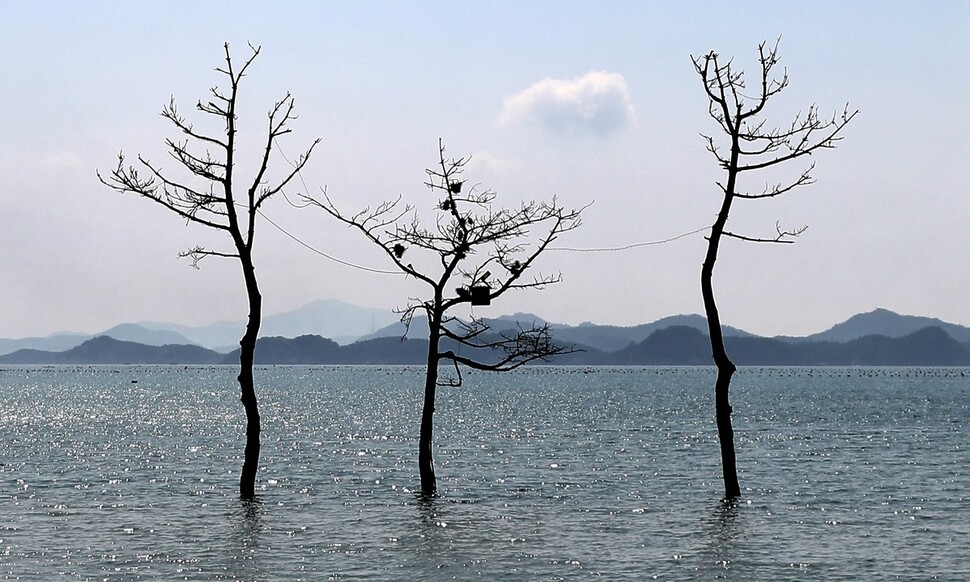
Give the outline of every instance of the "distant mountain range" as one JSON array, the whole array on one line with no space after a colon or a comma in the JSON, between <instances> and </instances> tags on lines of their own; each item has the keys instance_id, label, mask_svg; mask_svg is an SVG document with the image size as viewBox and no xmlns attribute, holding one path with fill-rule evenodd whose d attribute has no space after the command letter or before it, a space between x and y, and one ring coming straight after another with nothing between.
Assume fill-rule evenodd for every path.
<instances>
[{"instance_id":1,"label":"distant mountain range","mask_svg":"<svg viewBox=\"0 0 970 582\"><path fill-rule=\"evenodd\" d=\"M400 316L390 310L366 308L335 300L318 300L291 311L264 317L261 323L261 336L277 336L294 338L303 335L314 334L329 338L341 344L351 343L363 336L398 321ZM158 322L140 322L140 327L155 331L174 331L188 338L189 342L220 351L229 351L236 348L245 330L245 321L229 322L223 321L203 327L194 327ZM131 338L131 341L149 342ZM98 335L113 335L109 333Z\"/></svg>"},{"instance_id":2,"label":"distant mountain range","mask_svg":"<svg viewBox=\"0 0 970 582\"><path fill-rule=\"evenodd\" d=\"M823 341L846 342L869 336L877 335L893 338L899 338L928 327L937 327L941 329L957 341L963 343L970 343L970 328L956 324L948 323L935 318L901 315L886 309L876 309L873 311L856 315L844 322L840 323L825 331L802 338L811 341Z\"/></svg>"},{"instance_id":3,"label":"distant mountain range","mask_svg":"<svg viewBox=\"0 0 970 582\"><path fill-rule=\"evenodd\" d=\"M57 334L45 337L33 337L17 339L0 338L0 355L7 354L23 349L50 351L63 351L75 347L92 338L102 336L154 346L170 344L193 344L226 353L236 349L245 329L245 321L221 321L205 326L196 327L178 324L148 321L122 324L95 334ZM361 337L400 320L393 311L360 307L336 300L318 300L305 305L295 310L265 317L261 323L261 336L295 337L311 334L321 335L343 344L354 342Z\"/></svg>"},{"instance_id":4,"label":"distant mountain range","mask_svg":"<svg viewBox=\"0 0 970 582\"><path fill-rule=\"evenodd\" d=\"M897 314L882 308L855 316L823 332L804 337L760 337L739 329L725 328L725 339L729 353L737 365L897 365L970 366L970 328L935 319ZM420 364L426 359L426 322L415 319L407 340L400 340L403 329L395 313L361 308L334 301L320 301L288 313L267 317L263 328L283 333L261 337L255 356L258 364ZM0 356L0 364L230 364L238 362L238 352L225 347L235 343L242 331L241 325L224 322L201 328L156 323L119 325L97 336L68 335L0 341L0 349L16 348ZM555 341L578 350L557 358L551 363L577 365L709 365L711 361L706 319L699 315L679 315L631 327L584 324L573 326L549 323ZM546 322L537 316L522 313L487 320L495 332ZM347 330L359 331L360 340L350 343L333 341L314 331L325 324L345 339ZM330 320L325 320L332 311L341 312ZM284 338L295 329L304 331ZM385 325L373 332L378 322ZM204 338L209 345L199 345Z\"/></svg>"},{"instance_id":5,"label":"distant mountain range","mask_svg":"<svg viewBox=\"0 0 970 582\"><path fill-rule=\"evenodd\" d=\"M705 317L698 315L681 315L666 317L652 323L626 327L585 323L575 326L551 323L534 314L518 313L513 315L484 320L494 329L515 328L520 322L526 325L537 324L549 324L557 341L567 344L575 344L608 352L621 349L633 343L644 340L657 330L679 325L695 328L706 333L707 321ZM360 339L365 340L383 337L401 337L405 331L405 327L399 320L392 324ZM428 335L427 320L421 317L414 317L408 337L416 339L426 339ZM749 333L726 325L724 332L726 336L754 336Z\"/></svg>"}]
</instances>

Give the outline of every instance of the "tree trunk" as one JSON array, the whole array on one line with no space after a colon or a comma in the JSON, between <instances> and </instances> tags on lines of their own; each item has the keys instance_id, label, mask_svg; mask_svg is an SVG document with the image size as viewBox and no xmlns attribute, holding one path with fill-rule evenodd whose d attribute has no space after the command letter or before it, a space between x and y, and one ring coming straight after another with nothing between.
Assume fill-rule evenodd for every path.
<instances>
[{"instance_id":1,"label":"tree trunk","mask_svg":"<svg viewBox=\"0 0 970 582\"><path fill-rule=\"evenodd\" d=\"M723 364L719 364L715 388L715 414L721 453L722 468L726 499L731 499L739 497L741 493L737 471L733 429L731 416L732 408L729 402L729 388L731 379L736 368L729 359Z\"/></svg>"},{"instance_id":2,"label":"tree trunk","mask_svg":"<svg viewBox=\"0 0 970 582\"><path fill-rule=\"evenodd\" d=\"M419 454L418 459L422 496L434 496L437 492L436 479L432 451L433 417L435 410L435 397L437 384L439 355L438 351L440 336L440 318L429 318L429 335L426 377L423 408L419 440Z\"/></svg>"},{"instance_id":3,"label":"tree trunk","mask_svg":"<svg viewBox=\"0 0 970 582\"><path fill-rule=\"evenodd\" d=\"M241 399L247 416L246 442L243 465L240 477L240 496L244 499L253 499L255 495L255 483L259 460L261 424L254 382L254 356L261 320L261 298L251 261L243 260L243 267L250 310L245 334L240 342L240 372L238 377L241 393Z\"/></svg>"},{"instance_id":4,"label":"tree trunk","mask_svg":"<svg viewBox=\"0 0 970 582\"><path fill-rule=\"evenodd\" d=\"M720 321L712 290L713 260L705 263L702 269L702 288L708 323L714 361L717 368L717 376L715 384L715 415L721 452L722 467L726 498L734 498L740 496L740 488L737 473L733 431L731 415L732 409L729 399L730 383L736 367L727 355L724 345Z\"/></svg>"},{"instance_id":5,"label":"tree trunk","mask_svg":"<svg viewBox=\"0 0 970 582\"><path fill-rule=\"evenodd\" d=\"M726 353L720 319L713 292L713 272L721 237L730 212L733 196L736 173L729 171L729 179L723 203L708 240L708 248L701 272L701 286L712 349L712 355L718 371L715 386L715 415L721 452L722 468L726 499L740 497L740 487L737 474L736 460L729 394L730 382L736 368Z\"/></svg>"}]
</instances>

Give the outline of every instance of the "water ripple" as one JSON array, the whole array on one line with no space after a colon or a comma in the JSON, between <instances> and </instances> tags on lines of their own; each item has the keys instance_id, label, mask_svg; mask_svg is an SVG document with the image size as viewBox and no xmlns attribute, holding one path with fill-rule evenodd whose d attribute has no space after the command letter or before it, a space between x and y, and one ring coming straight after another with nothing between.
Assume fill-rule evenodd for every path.
<instances>
[{"instance_id":1,"label":"water ripple","mask_svg":"<svg viewBox=\"0 0 970 582\"><path fill-rule=\"evenodd\" d=\"M231 367L29 367L0 369L0 578L7 580L439 580L443 579L534 580L696 580L970 579L965 543L970 535L970 473L965 462L970 393L965 369L911 368L743 368L736 377L733 394L743 497L738 503L722 503L709 368L527 368L511 375L470 373L463 388L441 390L437 408L435 456L442 495L429 501L418 496L415 457L421 382L419 367L268 367L257 370L264 439L256 502L242 503L236 494L244 420Z\"/></svg>"}]
</instances>

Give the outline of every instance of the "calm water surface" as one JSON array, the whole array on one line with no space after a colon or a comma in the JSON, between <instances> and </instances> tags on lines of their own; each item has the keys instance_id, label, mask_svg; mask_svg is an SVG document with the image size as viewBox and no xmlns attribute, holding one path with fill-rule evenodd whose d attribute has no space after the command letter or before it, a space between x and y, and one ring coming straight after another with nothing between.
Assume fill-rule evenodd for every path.
<instances>
[{"instance_id":1,"label":"calm water surface","mask_svg":"<svg viewBox=\"0 0 970 582\"><path fill-rule=\"evenodd\" d=\"M417 494L416 445L422 371L408 367L260 367L257 377L264 427L258 502L242 503L236 496L244 420L231 367L21 367L0 369L0 580L970 580L969 370L948 368L749 368L740 370L732 388L743 498L733 506L722 503L712 397L712 368L532 368L510 374L469 374L463 388L439 391L435 449L441 497L425 503Z\"/></svg>"}]
</instances>

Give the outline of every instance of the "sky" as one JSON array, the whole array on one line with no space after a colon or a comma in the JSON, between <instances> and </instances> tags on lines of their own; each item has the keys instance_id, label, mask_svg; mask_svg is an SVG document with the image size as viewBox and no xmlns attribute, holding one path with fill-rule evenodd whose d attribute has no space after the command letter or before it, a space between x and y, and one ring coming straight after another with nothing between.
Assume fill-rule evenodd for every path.
<instances>
[{"instance_id":1,"label":"sky","mask_svg":"<svg viewBox=\"0 0 970 582\"><path fill-rule=\"evenodd\" d=\"M783 126L813 103L826 113L859 108L838 148L813 155L815 183L776 199L738 202L731 215L730 230L756 236L774 233L775 224L810 227L792 246L727 241L721 246L714 284L723 323L763 335L804 335L823 330L857 313L882 308L970 325L970 208L966 172L970 151L969 2L284 2L0 1L0 222L0 338L39 336L65 331L94 333L123 322L164 321L193 325L246 318L246 299L239 267L233 260L208 258L195 270L178 252L200 244L218 248L224 239L136 196L118 194L100 183L95 172L113 169L119 152L146 157L176 171L163 140L181 137L158 113L173 96L191 122L218 132L192 110L213 85L226 86L219 72L227 41L236 60L248 56L247 42L262 48L239 91L240 173L245 176L264 136L267 111L288 91L294 96L298 115L270 163L278 174L316 138L322 139L288 197L326 192L339 208L352 212L398 196L419 206L435 203L423 183L442 139L450 156L471 156L465 178L497 192L497 201L513 207L525 200L555 200L569 208L585 206L582 227L559 238L557 247L579 249L615 248L670 239L711 225L719 208L721 171L699 135L716 133L692 59L713 50L754 74L758 43L776 41L791 84L764 112L768 124ZM706 245L703 231L671 241L612 251L547 251L537 267L544 273L562 273L561 284L504 296L491 306L474 308L480 317L527 311L559 323L639 324L680 313L703 313L698 277ZM324 213L276 198L268 203L258 227L254 249L266 314L285 312L318 299L337 299L365 307L393 309L426 292L411 279L345 266L309 249L376 270L392 269L387 257ZM751 176L752 190L777 176ZM796 160L787 170L796 177L805 167Z\"/></svg>"}]
</instances>

